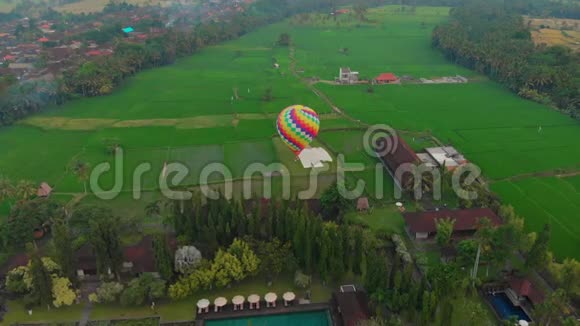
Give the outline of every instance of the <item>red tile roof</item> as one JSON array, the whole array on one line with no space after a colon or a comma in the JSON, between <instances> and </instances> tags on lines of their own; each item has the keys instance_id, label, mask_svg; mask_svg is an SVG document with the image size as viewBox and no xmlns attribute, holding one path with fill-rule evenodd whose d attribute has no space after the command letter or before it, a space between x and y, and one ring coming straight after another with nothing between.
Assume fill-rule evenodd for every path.
<instances>
[{"instance_id":1,"label":"red tile roof","mask_svg":"<svg viewBox=\"0 0 580 326\"><path fill-rule=\"evenodd\" d=\"M374 79L381 82L393 82L398 80L398 78L392 73L382 73L377 77Z\"/></svg>"},{"instance_id":2,"label":"red tile roof","mask_svg":"<svg viewBox=\"0 0 580 326\"><path fill-rule=\"evenodd\" d=\"M369 208L369 202L367 197L362 197L358 199L357 204L357 210L368 210Z\"/></svg>"},{"instance_id":3,"label":"red tile roof","mask_svg":"<svg viewBox=\"0 0 580 326\"><path fill-rule=\"evenodd\" d=\"M4 58L4 60L14 60L16 57L12 55L5 55Z\"/></svg>"},{"instance_id":4,"label":"red tile roof","mask_svg":"<svg viewBox=\"0 0 580 326\"><path fill-rule=\"evenodd\" d=\"M336 300L340 315L342 317L343 325L348 326L354 326L358 325L360 321L370 319L370 313L368 307L368 296L363 292L357 291L355 292L336 292L334 296Z\"/></svg>"},{"instance_id":5,"label":"red tile roof","mask_svg":"<svg viewBox=\"0 0 580 326\"><path fill-rule=\"evenodd\" d=\"M489 218L493 226L497 226L501 224L501 221L497 215L489 208L472 208L474 209L451 210L445 210L422 212L414 212L404 213L403 216L407 225L412 233L429 233L436 232L436 221L439 219L444 219L448 217L455 220L454 227L454 231L473 231L477 229L477 225L480 219L485 218Z\"/></svg>"},{"instance_id":6,"label":"red tile roof","mask_svg":"<svg viewBox=\"0 0 580 326\"><path fill-rule=\"evenodd\" d=\"M112 51L110 50L89 50L91 51L87 51L86 54L88 56L96 56L111 55L112 53Z\"/></svg>"},{"instance_id":7,"label":"red tile roof","mask_svg":"<svg viewBox=\"0 0 580 326\"><path fill-rule=\"evenodd\" d=\"M133 266L132 271L135 272L156 272L154 254L152 240L151 236L145 236L139 243L133 246L128 246L123 249L123 256L125 257L125 261L132 262Z\"/></svg>"},{"instance_id":8,"label":"red tile roof","mask_svg":"<svg viewBox=\"0 0 580 326\"><path fill-rule=\"evenodd\" d=\"M524 296L528 298L533 304L539 304L543 302L545 297L543 292L536 288L528 279L520 278L512 278L509 283L510 283L510 288L516 292L520 296Z\"/></svg>"},{"instance_id":9,"label":"red tile roof","mask_svg":"<svg viewBox=\"0 0 580 326\"><path fill-rule=\"evenodd\" d=\"M42 197L46 197L50 195L52 191L52 189L46 182L42 182L39 187L37 191L37 196Z\"/></svg>"},{"instance_id":10,"label":"red tile roof","mask_svg":"<svg viewBox=\"0 0 580 326\"><path fill-rule=\"evenodd\" d=\"M417 155L407 143L402 138L397 135L389 135L389 136L379 139L375 143L377 146L376 151L381 152L383 145L391 146L394 149L382 154L384 154L380 158L394 176L401 165L409 163L419 163L420 161ZM397 180L401 186L404 186L408 178L413 178L409 173L405 173L401 176L402 180Z\"/></svg>"},{"instance_id":11,"label":"red tile roof","mask_svg":"<svg viewBox=\"0 0 580 326\"><path fill-rule=\"evenodd\" d=\"M43 38L40 38L39 37L38 42L44 43L49 41L49 39L45 37L41 37Z\"/></svg>"}]
</instances>

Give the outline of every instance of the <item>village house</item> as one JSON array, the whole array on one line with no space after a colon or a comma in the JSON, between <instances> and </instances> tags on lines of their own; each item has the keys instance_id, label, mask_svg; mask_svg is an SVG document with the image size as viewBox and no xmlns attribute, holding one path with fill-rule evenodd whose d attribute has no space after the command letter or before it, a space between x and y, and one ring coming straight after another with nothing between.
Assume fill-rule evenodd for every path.
<instances>
[{"instance_id":1,"label":"village house","mask_svg":"<svg viewBox=\"0 0 580 326\"><path fill-rule=\"evenodd\" d=\"M52 187L45 182L42 182L37 190L37 196L40 197L49 197L52 192Z\"/></svg>"},{"instance_id":2,"label":"village house","mask_svg":"<svg viewBox=\"0 0 580 326\"><path fill-rule=\"evenodd\" d=\"M357 200L357 211L362 212L368 212L370 208L369 202L367 197L362 197Z\"/></svg>"},{"instance_id":3,"label":"village house","mask_svg":"<svg viewBox=\"0 0 580 326\"><path fill-rule=\"evenodd\" d=\"M449 171L451 171L470 162L458 151L454 147L450 146L446 146L444 147L434 147L425 149L425 153L419 153L417 154L421 161L429 167L445 167Z\"/></svg>"},{"instance_id":4,"label":"village house","mask_svg":"<svg viewBox=\"0 0 580 326\"><path fill-rule=\"evenodd\" d=\"M338 291L333 292L332 296L332 300L338 311L338 314L342 322L341 325L348 326L355 326L360 324L361 322L370 318L371 314L369 310L369 300L368 296L364 290L358 288L354 285L341 285Z\"/></svg>"},{"instance_id":5,"label":"village house","mask_svg":"<svg viewBox=\"0 0 580 326\"><path fill-rule=\"evenodd\" d=\"M453 225L453 232L452 236L457 237L470 237L476 232L480 219L488 218L493 226L498 226L502 223L500 219L490 208L473 208L469 209L465 209L447 210L449 209L421 212L414 212L402 213L406 224L406 230L412 239L421 240L427 239L434 236L437 232L437 221L440 219L445 219L449 218L455 221Z\"/></svg>"},{"instance_id":6,"label":"village house","mask_svg":"<svg viewBox=\"0 0 580 326\"><path fill-rule=\"evenodd\" d=\"M509 287L505 293L515 306L527 305L528 304L536 305L540 304L544 301L545 297L544 293L528 279L516 277L512 277L509 281Z\"/></svg>"},{"instance_id":7,"label":"village house","mask_svg":"<svg viewBox=\"0 0 580 326\"><path fill-rule=\"evenodd\" d=\"M353 84L358 82L359 80L359 72L351 71L350 67L342 68L342 66L339 70L339 77L337 78L337 82L343 84Z\"/></svg>"},{"instance_id":8,"label":"village house","mask_svg":"<svg viewBox=\"0 0 580 326\"><path fill-rule=\"evenodd\" d=\"M142 238L139 242L133 245L127 246L122 249L123 256L123 260L121 272L122 276L126 276L133 277L143 273L152 273L157 274L153 244L153 236L147 235ZM86 243L74 253L74 258L77 263L77 276L82 280L94 280L97 275L96 257L91 243ZM168 233L166 240L171 251L175 251L177 246L175 236Z\"/></svg>"},{"instance_id":9,"label":"village house","mask_svg":"<svg viewBox=\"0 0 580 326\"><path fill-rule=\"evenodd\" d=\"M400 83L400 81L398 77L397 77L392 73L381 73L379 76L375 77L374 82L374 83L379 84L396 84Z\"/></svg>"},{"instance_id":10,"label":"village house","mask_svg":"<svg viewBox=\"0 0 580 326\"><path fill-rule=\"evenodd\" d=\"M377 141L376 144L383 144L391 147L390 150L385 151L384 148L375 148L376 153L379 158L399 189L403 189L403 186L408 184L413 181L414 176L410 173L397 173L397 170L402 166L406 164L419 164L420 160L416 153L411 148L402 138L397 135L390 135Z\"/></svg>"}]
</instances>

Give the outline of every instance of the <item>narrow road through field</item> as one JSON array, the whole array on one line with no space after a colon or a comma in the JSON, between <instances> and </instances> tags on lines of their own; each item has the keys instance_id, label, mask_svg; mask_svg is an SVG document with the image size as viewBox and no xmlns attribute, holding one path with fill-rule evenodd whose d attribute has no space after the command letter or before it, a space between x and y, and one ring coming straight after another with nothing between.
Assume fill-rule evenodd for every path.
<instances>
[{"instance_id":1,"label":"narrow road through field","mask_svg":"<svg viewBox=\"0 0 580 326\"><path fill-rule=\"evenodd\" d=\"M318 97L328 104L334 112L355 123L362 126L368 126L368 125L346 114L331 101L324 93L319 90L315 88L311 82L301 77L296 70L295 48L292 44L289 49L290 69L291 73L297 78L309 89Z\"/></svg>"},{"instance_id":2,"label":"narrow road through field","mask_svg":"<svg viewBox=\"0 0 580 326\"><path fill-rule=\"evenodd\" d=\"M572 177L580 175L580 170L575 170L564 172L561 170L547 170L549 171L544 171L531 173L521 174L499 179L488 179L488 183L492 184L493 183L505 181L518 181L529 178L544 177L556 177L561 178L568 177Z\"/></svg>"}]
</instances>

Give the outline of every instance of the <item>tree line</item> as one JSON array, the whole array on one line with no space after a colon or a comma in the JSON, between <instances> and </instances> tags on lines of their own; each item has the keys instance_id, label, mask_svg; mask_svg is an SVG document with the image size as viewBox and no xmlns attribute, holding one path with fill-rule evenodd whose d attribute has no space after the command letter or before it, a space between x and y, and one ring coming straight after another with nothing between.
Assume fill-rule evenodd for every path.
<instances>
[{"instance_id":1,"label":"tree line","mask_svg":"<svg viewBox=\"0 0 580 326\"><path fill-rule=\"evenodd\" d=\"M27 306L56 307L76 302L77 266L75 251L88 242L96 258L97 271L104 283L89 297L91 301L101 303L117 302L123 305L144 305L163 298L179 300L189 297L200 291L226 287L251 277L261 277L270 282L275 282L279 276L294 273L295 286L308 289L312 275L329 284L336 284L348 275L361 279L371 298L371 306L378 317L391 316L422 325L430 325L436 321L443 325L449 325L457 298L474 296L481 277L473 278L467 272L473 267L478 250L486 271L501 268L514 259L515 250L524 254L524 272L543 268L554 269L559 285L568 284L564 289L549 296L545 304L537 307L537 315L543 320L555 319L568 300L578 294L580 264L571 259L559 264L552 263L548 248L550 229L547 225L538 235L523 232L523 220L509 207L500 207L499 212L505 223L495 229L487 219L482 220L473 239L463 240L457 244L458 257L449 263L430 263L421 276L416 267L422 258L411 254L400 236L381 231L373 232L340 217L354 207L351 201L337 200L333 194L335 185L324 193L320 206L297 200L258 199L246 201L220 199L203 201L197 194L192 200L166 200L149 203L143 213L151 217L160 217L165 228L153 236L153 259L160 278L146 274L124 282L120 282L123 262L122 236L139 231L139 219L116 216L107 206L81 205L65 209L59 202L44 198L18 200L12 208L12 213L1 234L13 248L32 241L32 230L41 226L51 233L48 251L28 246L30 264L10 271L6 280L7 289L14 294L22 296ZM453 220L442 220L438 225L437 241L442 247L449 244ZM473 310L473 323L484 313L479 305L467 303L463 309ZM176 234L176 247L170 245L168 234Z\"/></svg>"},{"instance_id":2,"label":"tree line","mask_svg":"<svg viewBox=\"0 0 580 326\"><path fill-rule=\"evenodd\" d=\"M440 49L449 60L484 74L504 85L522 97L556 107L576 118L580 117L580 54L561 46L535 46L531 38L531 34L519 13L505 8L484 2L478 2L469 6L452 8L450 22L437 26L433 32L432 42L433 46Z\"/></svg>"}]
</instances>

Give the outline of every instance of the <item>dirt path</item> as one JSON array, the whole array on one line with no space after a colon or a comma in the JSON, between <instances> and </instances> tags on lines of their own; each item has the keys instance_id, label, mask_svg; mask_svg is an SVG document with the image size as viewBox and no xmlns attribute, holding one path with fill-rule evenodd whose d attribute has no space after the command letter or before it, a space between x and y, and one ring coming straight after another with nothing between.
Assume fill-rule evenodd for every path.
<instances>
[{"instance_id":1,"label":"dirt path","mask_svg":"<svg viewBox=\"0 0 580 326\"><path fill-rule=\"evenodd\" d=\"M294 46L290 46L289 52L290 66L290 70L293 75L297 78L309 89L318 97L330 106L334 112L355 123L362 126L368 126L368 125L346 114L339 108L322 92L314 87L312 83L306 79L301 77L296 70L295 50Z\"/></svg>"},{"instance_id":2,"label":"dirt path","mask_svg":"<svg viewBox=\"0 0 580 326\"><path fill-rule=\"evenodd\" d=\"M488 181L490 184L493 183L505 181L518 181L523 180L529 178L538 178L555 177L559 178L572 177L580 175L580 170L569 171L567 172L563 172L560 170L549 170L545 171L530 173L516 175L505 178L499 179L489 179Z\"/></svg>"}]
</instances>

